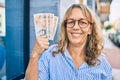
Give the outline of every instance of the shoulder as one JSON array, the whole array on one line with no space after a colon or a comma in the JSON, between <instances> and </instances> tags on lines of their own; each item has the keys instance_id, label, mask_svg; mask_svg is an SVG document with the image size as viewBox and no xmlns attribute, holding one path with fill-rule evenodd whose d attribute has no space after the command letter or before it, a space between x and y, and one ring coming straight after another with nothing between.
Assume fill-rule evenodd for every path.
<instances>
[{"instance_id":1,"label":"shoulder","mask_svg":"<svg viewBox=\"0 0 120 80\"><path fill-rule=\"evenodd\" d=\"M103 54L99 55L98 59L101 61L101 64L106 64L110 65L106 58L105 54L101 53Z\"/></svg>"},{"instance_id":2,"label":"shoulder","mask_svg":"<svg viewBox=\"0 0 120 80\"><path fill-rule=\"evenodd\" d=\"M42 69L46 67L46 68L51 65L48 65L52 62L50 61L57 59L53 57L55 56L52 55L53 51L56 51L58 47L57 44L53 44L55 45L51 45L48 49L43 52L38 61L39 70L40 69Z\"/></svg>"},{"instance_id":3,"label":"shoulder","mask_svg":"<svg viewBox=\"0 0 120 80\"><path fill-rule=\"evenodd\" d=\"M98 59L100 60L100 67L108 73L111 73L112 71L111 65L109 63L106 58L104 54L102 53L99 57Z\"/></svg>"},{"instance_id":4,"label":"shoulder","mask_svg":"<svg viewBox=\"0 0 120 80\"><path fill-rule=\"evenodd\" d=\"M57 50L58 46L57 44L52 44L54 45L51 45L48 49L43 52L39 59L41 61L42 60L46 60L44 59L49 60L50 57L52 57L52 52Z\"/></svg>"}]
</instances>

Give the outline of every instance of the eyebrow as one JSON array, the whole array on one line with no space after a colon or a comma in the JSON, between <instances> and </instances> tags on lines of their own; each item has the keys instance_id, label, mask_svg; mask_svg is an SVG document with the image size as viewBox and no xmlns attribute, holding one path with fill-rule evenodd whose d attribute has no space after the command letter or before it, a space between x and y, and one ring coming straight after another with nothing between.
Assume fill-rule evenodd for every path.
<instances>
[{"instance_id":1,"label":"eyebrow","mask_svg":"<svg viewBox=\"0 0 120 80\"><path fill-rule=\"evenodd\" d=\"M67 21L68 19L79 20L87 20L89 19L83 18L76 19L72 18L68 18Z\"/></svg>"}]
</instances>

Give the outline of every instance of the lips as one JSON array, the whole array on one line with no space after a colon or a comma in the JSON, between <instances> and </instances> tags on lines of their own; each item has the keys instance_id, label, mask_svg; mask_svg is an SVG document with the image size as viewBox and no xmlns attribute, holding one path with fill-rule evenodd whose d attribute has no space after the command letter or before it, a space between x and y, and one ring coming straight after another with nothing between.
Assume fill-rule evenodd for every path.
<instances>
[{"instance_id":1,"label":"lips","mask_svg":"<svg viewBox=\"0 0 120 80\"><path fill-rule=\"evenodd\" d=\"M80 37L81 33L72 33L70 34L74 37Z\"/></svg>"}]
</instances>

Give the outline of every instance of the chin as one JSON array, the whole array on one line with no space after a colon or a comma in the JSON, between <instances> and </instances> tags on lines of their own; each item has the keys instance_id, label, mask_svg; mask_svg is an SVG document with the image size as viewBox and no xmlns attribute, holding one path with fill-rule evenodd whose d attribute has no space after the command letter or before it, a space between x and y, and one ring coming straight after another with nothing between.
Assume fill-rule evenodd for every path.
<instances>
[{"instance_id":1,"label":"chin","mask_svg":"<svg viewBox=\"0 0 120 80\"><path fill-rule=\"evenodd\" d=\"M80 44L81 42L81 40L74 40L70 41L72 44Z\"/></svg>"}]
</instances>

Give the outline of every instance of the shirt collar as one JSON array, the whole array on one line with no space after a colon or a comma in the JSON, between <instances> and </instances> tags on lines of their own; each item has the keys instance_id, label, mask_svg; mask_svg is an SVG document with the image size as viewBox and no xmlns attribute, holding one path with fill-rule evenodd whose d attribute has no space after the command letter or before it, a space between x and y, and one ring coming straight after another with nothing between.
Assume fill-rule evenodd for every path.
<instances>
[{"instance_id":1,"label":"shirt collar","mask_svg":"<svg viewBox=\"0 0 120 80\"><path fill-rule=\"evenodd\" d=\"M66 53L64 53L66 58L68 58L72 60L72 58L69 53L66 47L65 52Z\"/></svg>"},{"instance_id":2,"label":"shirt collar","mask_svg":"<svg viewBox=\"0 0 120 80\"><path fill-rule=\"evenodd\" d=\"M71 61L72 59L72 58L69 53L67 48L67 44L66 43L65 50L65 54L64 52L65 57L70 59Z\"/></svg>"}]
</instances>

